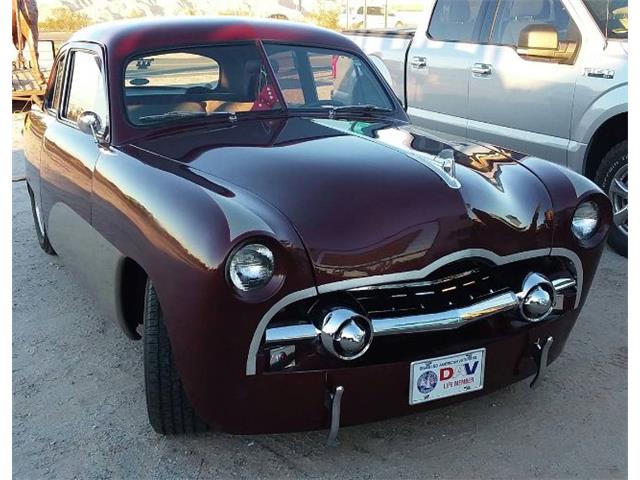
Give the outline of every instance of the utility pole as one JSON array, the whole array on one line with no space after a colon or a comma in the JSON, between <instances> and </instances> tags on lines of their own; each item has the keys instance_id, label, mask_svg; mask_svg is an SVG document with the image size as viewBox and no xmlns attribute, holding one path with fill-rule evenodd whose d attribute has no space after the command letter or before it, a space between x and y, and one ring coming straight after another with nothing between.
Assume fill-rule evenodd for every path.
<instances>
[{"instance_id":1,"label":"utility pole","mask_svg":"<svg viewBox=\"0 0 640 480\"><path fill-rule=\"evenodd\" d=\"M350 18L351 14L350 9L349 0L346 0L346 28L349 29L350 27Z\"/></svg>"},{"instance_id":2,"label":"utility pole","mask_svg":"<svg viewBox=\"0 0 640 480\"><path fill-rule=\"evenodd\" d=\"M367 15L368 11L367 0L364 0L364 9L363 11L364 21L363 23L365 31L367 28Z\"/></svg>"},{"instance_id":3,"label":"utility pole","mask_svg":"<svg viewBox=\"0 0 640 480\"><path fill-rule=\"evenodd\" d=\"M388 0L385 0L384 19L384 27L387 28L388 26Z\"/></svg>"}]
</instances>

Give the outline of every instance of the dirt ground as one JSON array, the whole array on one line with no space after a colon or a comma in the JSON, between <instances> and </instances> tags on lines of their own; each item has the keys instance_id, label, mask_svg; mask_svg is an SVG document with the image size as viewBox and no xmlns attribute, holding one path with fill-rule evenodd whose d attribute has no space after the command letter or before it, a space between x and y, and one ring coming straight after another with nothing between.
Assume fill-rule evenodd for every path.
<instances>
[{"instance_id":1,"label":"dirt ground","mask_svg":"<svg viewBox=\"0 0 640 480\"><path fill-rule=\"evenodd\" d=\"M146 417L142 364L142 343L129 341L112 322L94 310L93 303L62 264L42 252L37 244L24 181L13 182L13 472L16 479L61 478L97 479L102 478L372 478L622 478L627 476L627 260L607 249L585 307L561 357L551 367L540 389L531 390L526 381L486 396L427 413L342 429L338 447L324 447L326 432L249 436L234 436L216 433L187 437L161 437L153 432ZM18 115L14 121L13 178L18 181L24 170L20 134L21 122Z\"/></svg>"}]
</instances>

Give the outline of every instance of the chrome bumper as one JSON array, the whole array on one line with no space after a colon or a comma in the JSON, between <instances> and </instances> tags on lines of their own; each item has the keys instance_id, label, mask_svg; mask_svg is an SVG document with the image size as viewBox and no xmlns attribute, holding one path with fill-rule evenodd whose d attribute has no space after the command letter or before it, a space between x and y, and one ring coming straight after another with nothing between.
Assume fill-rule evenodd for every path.
<instances>
[{"instance_id":1,"label":"chrome bumper","mask_svg":"<svg viewBox=\"0 0 640 480\"><path fill-rule=\"evenodd\" d=\"M466 307L453 309L441 312L417 315L375 319L371 320L374 337L413 333L423 333L431 331L454 329L485 318L519 308L522 300L521 295L508 291L475 303ZM277 344L282 345L311 340L320 336L322 332L311 323L301 324L267 328L265 332L265 341L267 345ZM569 288L576 286L576 280L569 278L562 278L551 281L556 293L555 303L561 308L563 299L560 292Z\"/></svg>"}]
</instances>

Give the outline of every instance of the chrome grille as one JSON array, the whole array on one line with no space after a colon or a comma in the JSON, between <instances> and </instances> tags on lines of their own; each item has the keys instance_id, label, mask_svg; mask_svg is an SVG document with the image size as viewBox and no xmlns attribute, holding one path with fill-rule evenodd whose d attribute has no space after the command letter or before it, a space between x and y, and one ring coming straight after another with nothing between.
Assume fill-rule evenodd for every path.
<instances>
[{"instance_id":1,"label":"chrome grille","mask_svg":"<svg viewBox=\"0 0 640 480\"><path fill-rule=\"evenodd\" d=\"M488 296L507 290L510 282L504 282L487 267L476 267L458 272L419 281L387 284L353 289L348 291L367 312L372 318L381 317L411 315L434 312L461 307L477 302Z\"/></svg>"}]
</instances>

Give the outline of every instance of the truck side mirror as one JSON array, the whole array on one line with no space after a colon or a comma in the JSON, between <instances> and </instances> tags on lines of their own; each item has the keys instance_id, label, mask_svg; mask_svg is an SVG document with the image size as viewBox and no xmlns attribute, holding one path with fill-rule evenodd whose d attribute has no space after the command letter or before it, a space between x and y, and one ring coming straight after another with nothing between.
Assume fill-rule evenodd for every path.
<instances>
[{"instance_id":1,"label":"truck side mirror","mask_svg":"<svg viewBox=\"0 0 640 480\"><path fill-rule=\"evenodd\" d=\"M518 55L532 59L549 60L561 63L566 63L571 60L575 52L575 44L570 44L566 42L560 42L558 31L553 25L543 24L533 24L525 27L520 32L517 50Z\"/></svg>"}]
</instances>

